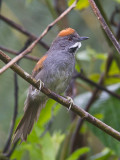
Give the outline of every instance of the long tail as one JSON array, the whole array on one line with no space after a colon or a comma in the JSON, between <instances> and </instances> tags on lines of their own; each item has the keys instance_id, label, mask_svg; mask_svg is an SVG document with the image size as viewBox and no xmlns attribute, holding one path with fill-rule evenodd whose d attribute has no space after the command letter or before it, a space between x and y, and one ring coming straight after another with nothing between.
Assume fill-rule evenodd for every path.
<instances>
[{"instance_id":1,"label":"long tail","mask_svg":"<svg viewBox=\"0 0 120 160\"><path fill-rule=\"evenodd\" d=\"M19 139L21 139L21 142L26 141L28 134L30 134L31 131L33 127L35 121L37 121L39 117L41 109L44 107L45 103L46 102L42 103L44 102L37 104L33 102L29 102L31 103L26 103L26 104L23 117L19 123L16 129L14 134L12 143L14 143Z\"/></svg>"}]
</instances>

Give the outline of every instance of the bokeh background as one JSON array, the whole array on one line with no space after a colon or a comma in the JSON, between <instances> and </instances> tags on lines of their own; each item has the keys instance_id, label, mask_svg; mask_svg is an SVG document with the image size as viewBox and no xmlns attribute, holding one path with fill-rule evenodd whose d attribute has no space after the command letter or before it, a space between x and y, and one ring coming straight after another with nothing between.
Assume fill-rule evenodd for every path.
<instances>
[{"instance_id":1,"label":"bokeh background","mask_svg":"<svg viewBox=\"0 0 120 160\"><path fill-rule=\"evenodd\" d=\"M120 143L116 140L94 126L85 121L77 134L74 146L72 143L73 136L77 126L79 119L74 113L67 111L64 107L52 100L49 100L46 106L41 112L39 120L35 125L32 132L28 138L27 142L17 145L10 157L10 159L25 160L79 160L119 160L120 154ZM91 38L83 43L81 48L76 55L76 70L94 82L98 83L100 78L103 73L105 74L102 85L103 85L113 92L119 95L120 91L120 74L119 70L120 66L120 58L117 52L102 29L87 0L79 0L79 3L76 9L72 10L66 17L52 28L42 40L49 46L60 30L67 27L73 28L82 36L87 36ZM34 35L39 36L47 26L50 23L74 1L71 0L67 1L63 0L5 0L1 2L1 14L11 20L18 24ZM11 123L14 111L15 95L15 77L14 73L10 68L0 76L0 154L1 156L6 143L10 131ZM120 121L119 117L120 113L120 99L112 96L105 92L99 91L96 96L90 107L90 113L115 129L120 131ZM28 37L6 23L0 18L0 47L4 47L19 52L23 47L28 38ZM116 8L119 10L120 0L98 0L98 5L114 34L119 39L120 10L116 13ZM95 87L86 82L80 78L76 78L72 84L68 93L73 97L75 104L83 108L85 108L90 100ZM17 78L18 82L18 112L15 125L16 127L23 114L24 103L29 85L28 83L18 76ZM36 61L23 58L23 59L19 61L19 65L30 74L36 63ZM30 55L40 57L48 50L39 44L31 51ZM115 12L114 20L118 25L114 25L110 22L114 12ZM12 58L15 56L10 53L4 52ZM0 61L0 67L4 66L4 63ZM112 60L109 61L110 56Z\"/></svg>"}]
</instances>

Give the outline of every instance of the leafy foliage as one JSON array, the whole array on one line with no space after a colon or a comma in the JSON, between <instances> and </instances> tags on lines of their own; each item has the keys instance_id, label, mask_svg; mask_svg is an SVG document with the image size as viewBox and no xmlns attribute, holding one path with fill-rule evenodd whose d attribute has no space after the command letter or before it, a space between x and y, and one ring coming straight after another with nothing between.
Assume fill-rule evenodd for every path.
<instances>
[{"instance_id":1,"label":"leafy foliage","mask_svg":"<svg viewBox=\"0 0 120 160\"><path fill-rule=\"evenodd\" d=\"M116 100L116 98L114 98L108 95L107 93L103 92L93 105L92 104L91 111L92 115L93 115L97 118L98 118L107 124L119 131L120 131L120 127L119 126L120 122L119 115L120 113L119 100ZM102 143L104 143L104 145L110 148L116 152L116 154L120 156L119 147L120 149L120 143L116 140L109 136L105 133L92 125L88 124L90 125L88 125L94 134L101 139ZM91 96L91 93L89 92L86 93L78 95L75 99L75 103L78 105L83 107L87 105L87 102ZM117 91L117 93L120 93L120 83L113 85L108 87L109 90L113 91Z\"/></svg>"},{"instance_id":2,"label":"leafy foliage","mask_svg":"<svg viewBox=\"0 0 120 160\"><path fill-rule=\"evenodd\" d=\"M79 0L76 7L75 8L75 9L80 10L85 8L89 6L89 4L88 0ZM76 0L68 0L68 4L69 6Z\"/></svg>"},{"instance_id":3,"label":"leafy foliage","mask_svg":"<svg viewBox=\"0 0 120 160\"><path fill-rule=\"evenodd\" d=\"M59 133L54 133L51 137L49 133L47 133L42 137L38 136L38 135L35 130L31 133L35 135L32 135L30 136L27 142L22 143L24 144L19 145L16 150L12 156L12 158L17 158L19 160L23 159L21 158L29 157L30 159L31 160L36 159L40 159L45 160L50 159L55 160L58 152L58 150L62 141L63 141L64 137L65 136Z\"/></svg>"},{"instance_id":4,"label":"leafy foliage","mask_svg":"<svg viewBox=\"0 0 120 160\"><path fill-rule=\"evenodd\" d=\"M89 147L85 147L78 149L69 156L70 157L65 160L76 160L77 159L84 154L89 152L90 151Z\"/></svg>"},{"instance_id":5,"label":"leafy foliage","mask_svg":"<svg viewBox=\"0 0 120 160\"><path fill-rule=\"evenodd\" d=\"M105 148L103 151L91 157L90 160L107 160L112 156L110 155L114 155L113 151L108 148Z\"/></svg>"}]
</instances>

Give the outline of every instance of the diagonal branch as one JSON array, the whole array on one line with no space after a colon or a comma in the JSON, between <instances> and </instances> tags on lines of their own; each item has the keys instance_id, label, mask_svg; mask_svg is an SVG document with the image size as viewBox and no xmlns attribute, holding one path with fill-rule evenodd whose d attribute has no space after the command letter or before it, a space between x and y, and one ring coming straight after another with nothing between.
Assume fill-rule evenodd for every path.
<instances>
[{"instance_id":1,"label":"diagonal branch","mask_svg":"<svg viewBox=\"0 0 120 160\"><path fill-rule=\"evenodd\" d=\"M38 37L33 34L29 32L23 27L18 24L17 24L11 20L7 18L0 14L0 19L2 20L12 27L24 34L24 35L29 36L27 37L33 40L37 39ZM42 45L44 48L48 49L49 47L46 43L40 40L38 43Z\"/></svg>"},{"instance_id":2,"label":"diagonal branch","mask_svg":"<svg viewBox=\"0 0 120 160\"><path fill-rule=\"evenodd\" d=\"M79 78L92 85L99 89L99 90L104 91L114 97L120 99L120 95L118 95L118 94L113 92L106 88L102 85L100 83L96 83L93 81L89 79L82 74L81 73L77 73L74 77L73 75L73 78Z\"/></svg>"},{"instance_id":3,"label":"diagonal branch","mask_svg":"<svg viewBox=\"0 0 120 160\"><path fill-rule=\"evenodd\" d=\"M39 41L43 38L54 25L58 22L66 15L75 7L76 7L76 5L78 0L77 0L68 8L57 18L51 23L50 23L40 36L37 38L39 39L37 39L25 50L24 51L14 58L6 65L1 69L0 70L0 74L1 74L6 70L9 68L15 63L28 53L32 51L32 50L38 42Z\"/></svg>"},{"instance_id":4,"label":"diagonal branch","mask_svg":"<svg viewBox=\"0 0 120 160\"><path fill-rule=\"evenodd\" d=\"M18 52L14 50L9 49L0 45L0 49L3 51L10 53L14 55L18 55ZM35 56L27 55L23 56L27 59L34 60L32 61L37 61L41 58Z\"/></svg>"},{"instance_id":5,"label":"diagonal branch","mask_svg":"<svg viewBox=\"0 0 120 160\"><path fill-rule=\"evenodd\" d=\"M82 118L83 118L92 124L105 132L110 135L114 138L120 141L120 133L111 127L107 125L87 112L81 108L76 105L73 104L71 107L71 110ZM37 79L31 78L33 77L26 72L20 67L16 64L15 64L11 66L11 69L14 71L25 80L39 90L39 85L40 85L38 81L35 80ZM42 87L41 92L48 96L48 97L53 99L63 105L67 108L69 108L69 104L70 105L68 100L63 97L59 95L58 95L47 88L46 87ZM9 63L7 62L11 61L10 57L9 57L4 53L1 51L0 52L0 59L5 63Z\"/></svg>"},{"instance_id":6,"label":"diagonal branch","mask_svg":"<svg viewBox=\"0 0 120 160\"><path fill-rule=\"evenodd\" d=\"M75 131L74 132L71 139L71 153L76 149L75 146L75 145L77 141L77 137L79 136L79 132L83 124L84 120L85 119L78 119L78 120ZM95 88L90 99L89 100L84 110L88 112L91 106L95 101L98 97L100 91L99 88ZM101 85L103 84L105 75L104 73L102 74L101 75L101 76L99 80L98 85L102 86Z\"/></svg>"},{"instance_id":7,"label":"diagonal branch","mask_svg":"<svg viewBox=\"0 0 120 160\"><path fill-rule=\"evenodd\" d=\"M6 142L4 149L3 148L3 153L6 154L8 150L9 152L11 150L10 147L12 136L14 129L17 116L18 108L18 89L19 91L18 82L18 76L16 72L14 72L14 109L13 116L10 127L10 130L7 141ZM18 54L23 51L30 45L31 41L31 39L28 39L21 50L18 52ZM18 65L20 61L18 61L17 63ZM14 149L14 146L13 147Z\"/></svg>"},{"instance_id":8,"label":"diagonal branch","mask_svg":"<svg viewBox=\"0 0 120 160\"><path fill-rule=\"evenodd\" d=\"M93 81L89 79L82 74L80 73L76 73L73 77L73 79L79 78L83 80L91 85L96 87L100 89L101 90L106 92L114 97L116 97L116 98L120 99L120 95L118 95L118 94L113 92L101 85L97 83L96 83ZM2 46L0 46L0 49L3 51L5 51L14 55L17 55L19 53L17 51L6 48ZM27 55L23 56L27 59L34 60L32 61L37 61L41 58L35 56ZM116 74L115 77L119 77L119 75L117 76Z\"/></svg>"},{"instance_id":9,"label":"diagonal branch","mask_svg":"<svg viewBox=\"0 0 120 160\"><path fill-rule=\"evenodd\" d=\"M95 14L100 22L101 25L105 31L109 38L112 42L119 54L120 54L120 46L118 42L113 34L109 28L103 17L100 12L94 1L95 0L89 0L89 2Z\"/></svg>"}]
</instances>

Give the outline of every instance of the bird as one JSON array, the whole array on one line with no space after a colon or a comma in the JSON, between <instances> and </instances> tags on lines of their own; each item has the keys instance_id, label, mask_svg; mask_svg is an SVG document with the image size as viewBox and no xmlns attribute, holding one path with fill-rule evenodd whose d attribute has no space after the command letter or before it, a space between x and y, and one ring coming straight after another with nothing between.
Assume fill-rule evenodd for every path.
<instances>
[{"instance_id":1,"label":"bird","mask_svg":"<svg viewBox=\"0 0 120 160\"><path fill-rule=\"evenodd\" d=\"M61 30L58 34L54 41L52 43L49 49L46 53L37 63L34 68L32 72L32 76L37 80L40 81L40 90L42 85L43 85L58 94L60 94L64 93L68 86L73 75L75 66L75 54L77 50L81 47L81 41L86 40L90 37L81 37L74 29L70 28L66 28L62 30ZM37 121L39 117L41 109L44 107L48 99L48 97L44 94L31 85L30 85L27 96L24 106L24 114L15 131L13 137L13 141L11 142L15 143L17 140L21 139L21 142L26 141L28 136L32 130L35 121Z\"/></svg>"}]
</instances>

